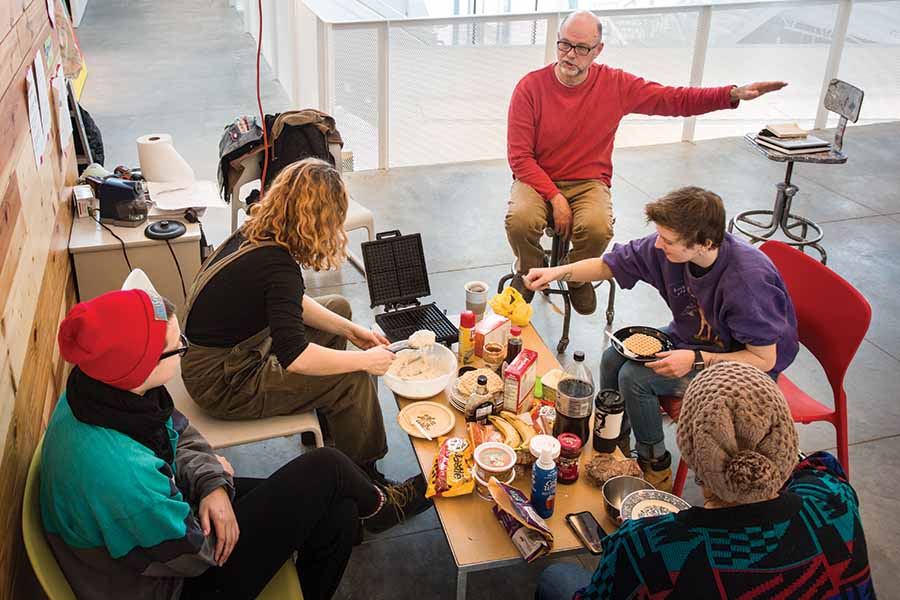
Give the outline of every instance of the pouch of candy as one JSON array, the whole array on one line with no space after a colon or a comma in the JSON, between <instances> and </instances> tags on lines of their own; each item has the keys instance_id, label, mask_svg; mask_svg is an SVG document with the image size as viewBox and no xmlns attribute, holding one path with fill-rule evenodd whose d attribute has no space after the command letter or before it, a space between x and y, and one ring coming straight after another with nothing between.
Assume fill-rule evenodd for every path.
<instances>
[{"instance_id":1,"label":"pouch of candy","mask_svg":"<svg viewBox=\"0 0 900 600\"><path fill-rule=\"evenodd\" d=\"M428 481L425 498L438 497L450 497L468 494L474 490L475 482L472 475L473 457L473 450L472 445L467 439L456 437L438 437L439 447L435 457Z\"/></svg>"}]
</instances>

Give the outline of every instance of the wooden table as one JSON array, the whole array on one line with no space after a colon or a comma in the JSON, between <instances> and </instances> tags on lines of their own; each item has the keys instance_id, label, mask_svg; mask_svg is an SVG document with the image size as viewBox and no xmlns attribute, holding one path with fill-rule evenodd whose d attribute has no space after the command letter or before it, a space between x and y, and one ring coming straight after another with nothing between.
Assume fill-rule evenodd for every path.
<instances>
[{"instance_id":1,"label":"wooden table","mask_svg":"<svg viewBox=\"0 0 900 600\"><path fill-rule=\"evenodd\" d=\"M465 599L468 573L516 564L524 560L492 513L492 503L482 500L474 493L462 497L448 498L435 498L435 508L458 568L457 587L457 600ZM565 521L565 515L587 510L592 513L606 533L614 531L617 526L606 514L600 489L589 484L584 473L585 464L596 454L590 446L581 455L580 476L575 484L557 486L554 514L546 521L555 537L550 557L557 557L586 551ZM537 372L538 376L560 366L554 354L547 348L532 325L522 329L523 346L538 352ZM429 476L438 442L411 437L413 447L424 476ZM464 415L451 407L457 421L452 435L467 438ZM531 472L530 467L523 476L516 479L514 485L530 496ZM428 400L450 406L446 391ZM395 397L401 409L412 402L401 397Z\"/></svg>"}]
</instances>

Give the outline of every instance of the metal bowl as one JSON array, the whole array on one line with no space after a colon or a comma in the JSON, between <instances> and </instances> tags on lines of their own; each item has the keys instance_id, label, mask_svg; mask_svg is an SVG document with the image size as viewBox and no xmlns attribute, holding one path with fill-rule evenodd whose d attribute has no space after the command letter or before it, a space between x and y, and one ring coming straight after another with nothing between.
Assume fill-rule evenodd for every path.
<instances>
[{"instance_id":1,"label":"metal bowl","mask_svg":"<svg viewBox=\"0 0 900 600\"><path fill-rule=\"evenodd\" d=\"M457 358L454 352L442 344L434 344L432 348L437 362L444 365L443 374L437 378L429 379L402 379L388 373L383 374L384 381L388 388L398 395L408 399L417 400L430 398L435 396L445 389L457 373Z\"/></svg>"},{"instance_id":2,"label":"metal bowl","mask_svg":"<svg viewBox=\"0 0 900 600\"><path fill-rule=\"evenodd\" d=\"M636 477L628 476L615 476L606 481L602 488L602 493L607 514L614 520L618 519L622 503L626 496L636 491L644 489L655 489L651 484L644 480Z\"/></svg>"}]
</instances>

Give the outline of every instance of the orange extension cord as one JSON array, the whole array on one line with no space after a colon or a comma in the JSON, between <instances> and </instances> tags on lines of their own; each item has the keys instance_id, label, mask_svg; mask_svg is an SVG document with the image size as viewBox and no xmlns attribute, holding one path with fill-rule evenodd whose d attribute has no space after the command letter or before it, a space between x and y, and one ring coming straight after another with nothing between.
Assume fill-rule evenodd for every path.
<instances>
[{"instance_id":1,"label":"orange extension cord","mask_svg":"<svg viewBox=\"0 0 900 600\"><path fill-rule=\"evenodd\" d=\"M268 141L265 117L261 100L260 83L260 64L262 43L263 25L263 15L262 0L258 0L259 14L258 44L256 62L256 90L260 122L263 131L264 155L262 174L260 182L260 201L263 196L267 172L268 162L269 158L268 153Z\"/></svg>"}]
</instances>

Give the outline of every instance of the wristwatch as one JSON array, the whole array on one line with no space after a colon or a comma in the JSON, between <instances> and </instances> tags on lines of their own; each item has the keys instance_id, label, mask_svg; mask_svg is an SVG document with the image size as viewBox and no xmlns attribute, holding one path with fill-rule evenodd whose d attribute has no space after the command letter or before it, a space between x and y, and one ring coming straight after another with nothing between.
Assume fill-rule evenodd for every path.
<instances>
[{"instance_id":1,"label":"wristwatch","mask_svg":"<svg viewBox=\"0 0 900 600\"><path fill-rule=\"evenodd\" d=\"M694 349L694 361L692 366L693 370L702 371L705 367L705 363L701 351Z\"/></svg>"}]
</instances>

